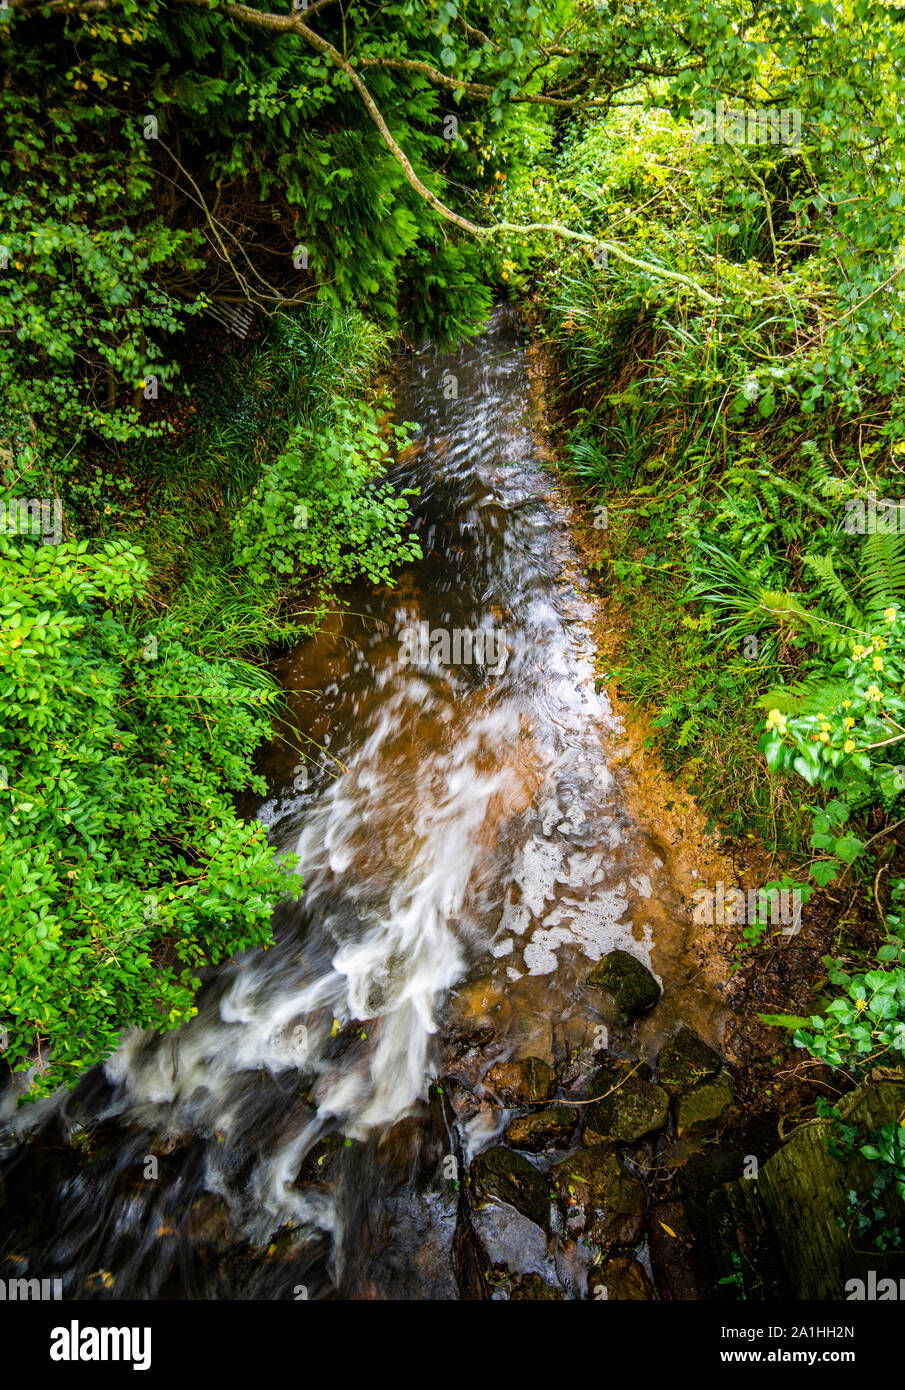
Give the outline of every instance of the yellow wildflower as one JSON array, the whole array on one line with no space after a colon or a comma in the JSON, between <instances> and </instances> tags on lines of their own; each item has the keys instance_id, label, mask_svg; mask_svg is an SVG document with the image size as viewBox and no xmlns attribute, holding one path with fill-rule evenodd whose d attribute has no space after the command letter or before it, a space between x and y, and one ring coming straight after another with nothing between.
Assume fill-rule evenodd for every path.
<instances>
[{"instance_id":1,"label":"yellow wildflower","mask_svg":"<svg viewBox=\"0 0 905 1390\"><path fill-rule=\"evenodd\" d=\"M766 722L766 730L774 730L781 735L785 734L787 730L787 724L786 717L779 710L775 708L769 711Z\"/></svg>"}]
</instances>

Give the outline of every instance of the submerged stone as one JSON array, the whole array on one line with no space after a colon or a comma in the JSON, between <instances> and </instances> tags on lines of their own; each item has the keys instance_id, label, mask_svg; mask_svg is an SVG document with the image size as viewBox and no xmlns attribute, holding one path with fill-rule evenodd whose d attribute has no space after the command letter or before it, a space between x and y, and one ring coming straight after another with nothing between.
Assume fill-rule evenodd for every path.
<instances>
[{"instance_id":1,"label":"submerged stone","mask_svg":"<svg viewBox=\"0 0 905 1390\"><path fill-rule=\"evenodd\" d=\"M589 1275L589 1294L592 1299L612 1301L652 1301L654 1296L653 1286L641 1265L629 1258L622 1256L614 1256L593 1268Z\"/></svg>"},{"instance_id":2,"label":"submerged stone","mask_svg":"<svg viewBox=\"0 0 905 1390\"><path fill-rule=\"evenodd\" d=\"M680 1093L719 1073L723 1065L723 1059L692 1030L683 1024L661 1049L658 1059L659 1082L672 1094Z\"/></svg>"},{"instance_id":3,"label":"submerged stone","mask_svg":"<svg viewBox=\"0 0 905 1390\"><path fill-rule=\"evenodd\" d=\"M515 1148L535 1152L554 1147L562 1147L566 1145L578 1122L577 1112L573 1107L559 1105L520 1117L510 1122L505 1131L506 1142Z\"/></svg>"},{"instance_id":4,"label":"submerged stone","mask_svg":"<svg viewBox=\"0 0 905 1390\"><path fill-rule=\"evenodd\" d=\"M510 1293L510 1301L527 1300L536 1301L563 1300L564 1296L563 1292L550 1286L536 1273L531 1273L521 1277Z\"/></svg>"},{"instance_id":5,"label":"submerged stone","mask_svg":"<svg viewBox=\"0 0 905 1390\"><path fill-rule=\"evenodd\" d=\"M497 1063L490 1068L483 1081L485 1089L491 1091L505 1102L518 1106L551 1099L556 1089L556 1075L554 1069L546 1062L534 1056Z\"/></svg>"},{"instance_id":6,"label":"submerged stone","mask_svg":"<svg viewBox=\"0 0 905 1390\"><path fill-rule=\"evenodd\" d=\"M598 962L588 976L588 983L611 993L625 1015L633 1016L642 1012L653 1005L660 998L661 988L654 976L641 961L626 951L617 949L609 953Z\"/></svg>"},{"instance_id":7,"label":"submerged stone","mask_svg":"<svg viewBox=\"0 0 905 1390\"><path fill-rule=\"evenodd\" d=\"M340 1133L333 1133L318 1139L303 1159L293 1186L300 1186L311 1183L329 1183L335 1179L346 1148L351 1146Z\"/></svg>"},{"instance_id":8,"label":"submerged stone","mask_svg":"<svg viewBox=\"0 0 905 1390\"><path fill-rule=\"evenodd\" d=\"M480 1199L495 1198L513 1207L536 1224L548 1230L550 1221L550 1194L547 1180L528 1160L506 1148L500 1146L477 1156L472 1162L470 1171L473 1193Z\"/></svg>"}]
</instances>

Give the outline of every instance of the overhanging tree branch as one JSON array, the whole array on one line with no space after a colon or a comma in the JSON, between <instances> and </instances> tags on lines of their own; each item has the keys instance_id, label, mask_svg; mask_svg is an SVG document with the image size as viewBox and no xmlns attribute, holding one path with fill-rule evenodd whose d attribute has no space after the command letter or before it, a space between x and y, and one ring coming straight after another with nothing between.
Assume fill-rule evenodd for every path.
<instances>
[{"instance_id":1,"label":"overhanging tree branch","mask_svg":"<svg viewBox=\"0 0 905 1390\"><path fill-rule=\"evenodd\" d=\"M278 34L296 34L313 50L330 61L348 79L410 186L442 219L481 240L503 235L522 235L543 232L606 250L607 254L658 279L685 285L708 305L720 302L692 277L633 257L617 244L554 222L525 224L498 223L488 227L474 223L450 208L420 179L406 153L393 136L368 87L349 59L305 21L335 0L319 0L307 10L281 14L260 11L234 0L175 0L179 3L226 16L240 24ZM418 72L432 81L487 100L494 89L486 84L473 83L447 76L426 62L413 59L361 58L359 67L396 68ZM50 0L50 8L83 13L115 5L115 0ZM537 101L546 105L583 106L606 105L604 97L584 101L523 93L508 100ZM35 0L11 0L12 10L28 12L34 8Z\"/></svg>"}]
</instances>

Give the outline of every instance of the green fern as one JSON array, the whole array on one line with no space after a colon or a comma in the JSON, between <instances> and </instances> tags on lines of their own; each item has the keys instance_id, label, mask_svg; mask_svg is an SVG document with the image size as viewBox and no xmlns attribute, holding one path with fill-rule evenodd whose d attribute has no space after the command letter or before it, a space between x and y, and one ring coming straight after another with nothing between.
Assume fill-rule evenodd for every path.
<instances>
[{"instance_id":1,"label":"green fern","mask_svg":"<svg viewBox=\"0 0 905 1390\"><path fill-rule=\"evenodd\" d=\"M851 681L846 679L834 679L819 675L777 687L757 698L756 704L760 709L777 709L786 716L812 715L827 713L838 708L843 700L851 697Z\"/></svg>"},{"instance_id":2,"label":"green fern","mask_svg":"<svg viewBox=\"0 0 905 1390\"><path fill-rule=\"evenodd\" d=\"M866 620L850 593L836 571L833 557L828 555L805 554L802 558L802 564L813 573L818 581L817 598L828 600L832 608L844 616L846 624L860 632L866 627Z\"/></svg>"},{"instance_id":3,"label":"green fern","mask_svg":"<svg viewBox=\"0 0 905 1390\"><path fill-rule=\"evenodd\" d=\"M865 596L865 612L869 620L876 620L894 601L905 598L905 535L898 533L887 534L871 533L864 538L861 559L861 588Z\"/></svg>"}]
</instances>

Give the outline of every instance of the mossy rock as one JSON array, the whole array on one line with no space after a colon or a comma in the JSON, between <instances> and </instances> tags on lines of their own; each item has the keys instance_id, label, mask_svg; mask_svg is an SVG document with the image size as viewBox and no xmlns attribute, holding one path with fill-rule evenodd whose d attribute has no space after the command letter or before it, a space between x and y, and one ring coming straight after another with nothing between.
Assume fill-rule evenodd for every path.
<instances>
[{"instance_id":1,"label":"mossy rock","mask_svg":"<svg viewBox=\"0 0 905 1390\"><path fill-rule=\"evenodd\" d=\"M548 1284L535 1272L522 1276L510 1294L510 1301L528 1300L533 1301L561 1301L565 1298L562 1290L555 1289Z\"/></svg>"},{"instance_id":2,"label":"mossy rock","mask_svg":"<svg viewBox=\"0 0 905 1390\"><path fill-rule=\"evenodd\" d=\"M583 1230L598 1243L633 1244L640 1238L644 1215L644 1191L641 1183L627 1172L619 1156L596 1146L565 1158L552 1171L554 1191L566 1214L568 1226L575 1231Z\"/></svg>"},{"instance_id":3,"label":"mossy rock","mask_svg":"<svg viewBox=\"0 0 905 1390\"><path fill-rule=\"evenodd\" d=\"M589 1294L592 1299L612 1301L653 1301L654 1289L645 1271L636 1261L624 1256L613 1256L591 1270L588 1283Z\"/></svg>"},{"instance_id":4,"label":"mossy rock","mask_svg":"<svg viewBox=\"0 0 905 1390\"><path fill-rule=\"evenodd\" d=\"M610 1143L632 1143L665 1126L668 1117L669 1098L661 1086L632 1074L609 1095L589 1107L584 1132L584 1143L589 1146Z\"/></svg>"},{"instance_id":5,"label":"mossy rock","mask_svg":"<svg viewBox=\"0 0 905 1390\"><path fill-rule=\"evenodd\" d=\"M567 1144L578 1122L578 1116L575 1108L559 1105L519 1117L510 1122L505 1131L506 1142L514 1148L537 1152L550 1148L563 1147Z\"/></svg>"},{"instance_id":6,"label":"mossy rock","mask_svg":"<svg viewBox=\"0 0 905 1390\"><path fill-rule=\"evenodd\" d=\"M617 949L602 958L594 967L588 977L588 984L605 990L613 996L624 1015L631 1017L641 1013L653 1005L660 997L661 987L651 972L642 962L628 952Z\"/></svg>"},{"instance_id":7,"label":"mossy rock","mask_svg":"<svg viewBox=\"0 0 905 1390\"><path fill-rule=\"evenodd\" d=\"M548 1231L550 1226L550 1192L546 1178L524 1157L501 1146L479 1155L472 1162L470 1172L472 1191L477 1198L483 1200L494 1198L513 1207L537 1225Z\"/></svg>"},{"instance_id":8,"label":"mossy rock","mask_svg":"<svg viewBox=\"0 0 905 1390\"><path fill-rule=\"evenodd\" d=\"M706 1082L681 1096L678 1106L677 1121L677 1132L680 1138L716 1134L731 1124L736 1117L735 1101L730 1085L724 1077L714 1081Z\"/></svg>"},{"instance_id":9,"label":"mossy rock","mask_svg":"<svg viewBox=\"0 0 905 1390\"><path fill-rule=\"evenodd\" d=\"M659 1082L673 1095L687 1091L701 1082L717 1075L723 1067L723 1059L691 1029L683 1025L661 1050L658 1059Z\"/></svg>"},{"instance_id":10,"label":"mossy rock","mask_svg":"<svg viewBox=\"0 0 905 1390\"><path fill-rule=\"evenodd\" d=\"M551 1099L555 1093L557 1081L554 1069L542 1059L528 1057L496 1063L483 1078L483 1086L506 1103L516 1106L536 1103Z\"/></svg>"}]
</instances>

